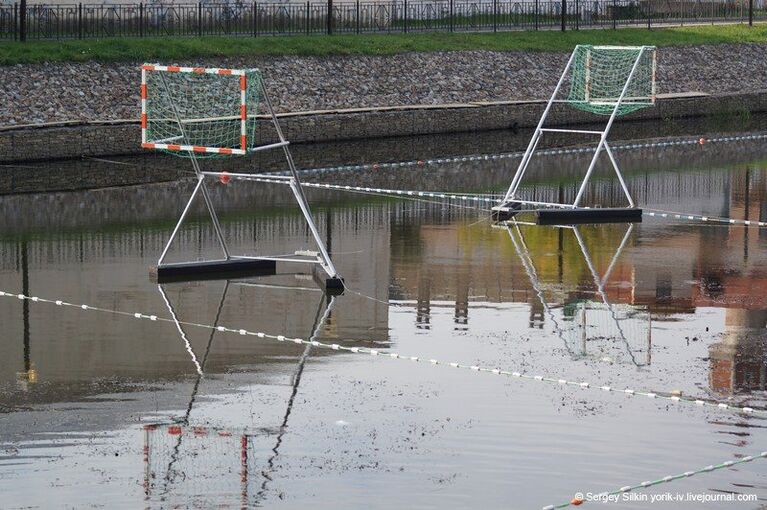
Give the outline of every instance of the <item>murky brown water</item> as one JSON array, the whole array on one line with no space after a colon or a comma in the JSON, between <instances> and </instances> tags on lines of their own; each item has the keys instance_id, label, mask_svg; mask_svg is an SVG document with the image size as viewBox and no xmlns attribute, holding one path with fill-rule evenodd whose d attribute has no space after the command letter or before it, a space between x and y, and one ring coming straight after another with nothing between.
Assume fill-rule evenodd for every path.
<instances>
[{"instance_id":1,"label":"murky brown water","mask_svg":"<svg viewBox=\"0 0 767 510\"><path fill-rule=\"evenodd\" d=\"M713 409L402 360L283 343L260 338L2 297L0 305L0 507L266 507L375 508L536 508L566 502L577 492L602 492L767 450L765 419ZM669 392L762 409L767 381L767 230L646 218L643 224L583 226L573 229L527 226L491 227L486 213L431 203L308 190L321 231L350 290L335 299L323 295L296 267L284 266L276 277L154 285L148 276L191 186L186 182L77 192L0 197L0 289L76 303L298 337L430 359L493 367L600 385ZM620 157L637 201L652 208L767 221L767 142L751 141L621 152ZM284 190L253 183L234 183L214 189L233 252L284 253L309 246L306 230ZM322 175L324 180L395 188L488 191L508 182L517 160ZM651 488L644 493L756 494L761 500L748 503L705 503L705 508L760 508L767 497L767 459ZM571 195L582 160L577 156L552 156L534 170L526 193L541 200ZM173 254L177 260L216 253L212 231L200 221L185 229ZM612 181L599 180L590 189L590 199L609 205L618 196ZM701 508L701 503L621 501L617 508Z\"/></svg>"}]
</instances>

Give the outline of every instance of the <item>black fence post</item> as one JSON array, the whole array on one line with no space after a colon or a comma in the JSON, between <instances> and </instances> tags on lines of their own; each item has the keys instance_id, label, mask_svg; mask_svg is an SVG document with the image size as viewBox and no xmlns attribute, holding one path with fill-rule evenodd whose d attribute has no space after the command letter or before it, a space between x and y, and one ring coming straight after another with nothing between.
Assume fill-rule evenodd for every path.
<instances>
[{"instance_id":1,"label":"black fence post","mask_svg":"<svg viewBox=\"0 0 767 510\"><path fill-rule=\"evenodd\" d=\"M26 0L21 0L19 8L19 39L21 42L25 42L27 38L27 5Z\"/></svg>"},{"instance_id":2,"label":"black fence post","mask_svg":"<svg viewBox=\"0 0 767 510\"><path fill-rule=\"evenodd\" d=\"M648 30L651 30L652 26L651 27L652 13L652 4L651 0L648 0L647 5L648 12L647 15L647 26Z\"/></svg>"},{"instance_id":3,"label":"black fence post","mask_svg":"<svg viewBox=\"0 0 767 510\"><path fill-rule=\"evenodd\" d=\"M252 33L253 37L257 37L258 35L258 15L257 2L253 2L252 7Z\"/></svg>"},{"instance_id":4,"label":"black fence post","mask_svg":"<svg viewBox=\"0 0 767 510\"><path fill-rule=\"evenodd\" d=\"M454 32L454 0L449 0L449 28L450 32Z\"/></svg>"},{"instance_id":5,"label":"black fence post","mask_svg":"<svg viewBox=\"0 0 767 510\"><path fill-rule=\"evenodd\" d=\"M145 15L144 10L144 5L142 1L139 5L139 37L144 37L144 19Z\"/></svg>"},{"instance_id":6,"label":"black fence post","mask_svg":"<svg viewBox=\"0 0 767 510\"><path fill-rule=\"evenodd\" d=\"M408 4L407 0L404 0L404 6L403 4L404 10L404 33L408 33Z\"/></svg>"},{"instance_id":7,"label":"black fence post","mask_svg":"<svg viewBox=\"0 0 767 510\"><path fill-rule=\"evenodd\" d=\"M197 8L197 31L198 37L201 37L203 28L202 27L202 3L198 1Z\"/></svg>"},{"instance_id":8,"label":"black fence post","mask_svg":"<svg viewBox=\"0 0 767 510\"><path fill-rule=\"evenodd\" d=\"M493 33L497 32L498 9L498 0L493 0Z\"/></svg>"},{"instance_id":9,"label":"black fence post","mask_svg":"<svg viewBox=\"0 0 767 510\"><path fill-rule=\"evenodd\" d=\"M306 35L309 35L310 33L311 20L310 19L311 13L310 2L308 1L306 2L305 21L305 31Z\"/></svg>"},{"instance_id":10,"label":"black fence post","mask_svg":"<svg viewBox=\"0 0 767 510\"><path fill-rule=\"evenodd\" d=\"M359 34L361 29L360 24L360 0L356 0L356 33Z\"/></svg>"},{"instance_id":11,"label":"black fence post","mask_svg":"<svg viewBox=\"0 0 767 510\"><path fill-rule=\"evenodd\" d=\"M613 30L617 28L617 4L616 0L613 0L612 11Z\"/></svg>"},{"instance_id":12,"label":"black fence post","mask_svg":"<svg viewBox=\"0 0 767 510\"><path fill-rule=\"evenodd\" d=\"M534 27L536 31L538 30L539 26L539 18L538 20L539 14L539 0L535 0L534 10L535 8L534 17Z\"/></svg>"},{"instance_id":13,"label":"black fence post","mask_svg":"<svg viewBox=\"0 0 767 510\"><path fill-rule=\"evenodd\" d=\"M579 0L575 0L575 29L579 31L579 27L580 15L581 15L579 5Z\"/></svg>"},{"instance_id":14,"label":"black fence post","mask_svg":"<svg viewBox=\"0 0 767 510\"><path fill-rule=\"evenodd\" d=\"M83 16L82 3L79 3L78 6L78 39L82 39L83 37Z\"/></svg>"},{"instance_id":15,"label":"black fence post","mask_svg":"<svg viewBox=\"0 0 767 510\"><path fill-rule=\"evenodd\" d=\"M327 0L327 34L332 36L333 30L333 0Z\"/></svg>"},{"instance_id":16,"label":"black fence post","mask_svg":"<svg viewBox=\"0 0 767 510\"><path fill-rule=\"evenodd\" d=\"M566 19L567 5L567 1L565 0L561 0L561 31L565 32L566 28Z\"/></svg>"},{"instance_id":17,"label":"black fence post","mask_svg":"<svg viewBox=\"0 0 767 510\"><path fill-rule=\"evenodd\" d=\"M748 16L749 22L749 26L753 26L753 0L749 0L749 12Z\"/></svg>"},{"instance_id":18,"label":"black fence post","mask_svg":"<svg viewBox=\"0 0 767 510\"><path fill-rule=\"evenodd\" d=\"M14 41L19 39L18 38L18 5L15 1L14 3L13 20L13 37Z\"/></svg>"}]
</instances>

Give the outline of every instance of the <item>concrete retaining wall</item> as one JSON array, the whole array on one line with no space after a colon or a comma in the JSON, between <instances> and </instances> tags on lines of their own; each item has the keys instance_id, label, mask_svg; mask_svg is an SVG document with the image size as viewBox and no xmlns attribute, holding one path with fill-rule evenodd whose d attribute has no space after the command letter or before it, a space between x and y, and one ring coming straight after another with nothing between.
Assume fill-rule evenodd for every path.
<instances>
[{"instance_id":1,"label":"concrete retaining wall","mask_svg":"<svg viewBox=\"0 0 767 510\"><path fill-rule=\"evenodd\" d=\"M334 141L384 137L506 129L511 127L526 128L536 126L546 101L501 102L318 111L281 114L280 121L287 138L293 143ZM99 123L66 123L0 128L0 162L4 163L135 154L143 152L140 148L140 133L137 121L115 121ZM666 120L689 117L743 114L767 111L767 91L753 93L713 95L698 93L660 95L656 106L629 115L626 119L661 119ZM549 125L559 125L592 123L604 119L561 105L553 109ZM273 131L261 130L261 143L269 143L275 140Z\"/></svg>"}]
</instances>

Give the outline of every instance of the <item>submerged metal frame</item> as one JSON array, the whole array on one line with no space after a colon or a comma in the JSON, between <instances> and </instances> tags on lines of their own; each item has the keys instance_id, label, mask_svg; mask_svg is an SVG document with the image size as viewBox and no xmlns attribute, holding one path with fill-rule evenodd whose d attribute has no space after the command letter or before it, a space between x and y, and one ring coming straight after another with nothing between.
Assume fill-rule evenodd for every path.
<instances>
[{"instance_id":1,"label":"submerged metal frame","mask_svg":"<svg viewBox=\"0 0 767 510\"><path fill-rule=\"evenodd\" d=\"M526 203L573 209L579 208L588 183L594 170L599 156L604 149L617 176L630 208L635 208L635 203L628 189L613 153L607 141L608 136L621 105L624 101L632 79L645 51L655 51L653 46L642 46L638 47L622 47L622 49L640 49L620 95L614 103L614 107L605 127L602 131L595 130L543 128L544 124L554 103L568 103L569 101L556 99L558 94L573 63L577 51L577 47L572 53L547 104L509 187L501 203L491 209L495 212L508 213L515 203L522 204ZM572 204L560 204L556 203L546 204L515 199L518 189L544 132L573 133L599 135L599 141L577 194ZM653 81L652 90L655 91L655 77L654 72L655 62L653 59ZM654 91L650 101L654 103Z\"/></svg>"},{"instance_id":2,"label":"submerged metal frame","mask_svg":"<svg viewBox=\"0 0 767 510\"><path fill-rule=\"evenodd\" d=\"M239 261L243 263L263 261L267 263L286 262L319 265L327 275L326 286L330 288L343 288L343 281L333 263L317 228L310 209L289 147L289 143L282 130L263 81L259 79L259 86L272 123L280 142L249 148L249 152L279 148L282 148L290 172L290 176L279 176L258 173L248 174L248 177L259 177L283 179L287 180L317 247L318 252L299 251L289 256L232 256L225 240L220 223L206 185L206 178L225 175L230 176L240 174L231 174L224 172L203 172L193 150L188 151L197 179L197 183L159 258L157 265L157 273L170 266L163 263L186 218L197 195L201 194L223 253L224 258L197 262L201 264L212 263L222 263ZM183 124L175 104L171 99L175 119L183 138L187 139ZM172 99L163 75L160 73L162 82L168 96ZM194 262L181 263L193 268Z\"/></svg>"}]
</instances>

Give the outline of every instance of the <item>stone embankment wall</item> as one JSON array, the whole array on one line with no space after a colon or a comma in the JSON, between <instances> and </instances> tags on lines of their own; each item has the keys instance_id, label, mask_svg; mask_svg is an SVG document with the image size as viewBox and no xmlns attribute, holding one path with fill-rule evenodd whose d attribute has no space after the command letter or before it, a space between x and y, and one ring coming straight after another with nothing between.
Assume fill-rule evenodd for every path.
<instances>
[{"instance_id":1,"label":"stone embankment wall","mask_svg":"<svg viewBox=\"0 0 767 510\"><path fill-rule=\"evenodd\" d=\"M538 120L545 98L554 85L568 56L560 53L465 51L459 52L415 53L390 56L280 57L249 57L174 63L231 67L260 67L266 74L267 84L289 139L294 143L496 129L533 126ZM0 67L0 162L6 162L136 153L138 149L139 63L88 63L18 65ZM764 111L766 102L761 91L767 89L767 45L717 45L659 48L658 91L661 96L658 106L635 114L631 118L677 118L687 116ZM551 121L560 124L591 122L595 119L581 112L559 109ZM265 133L264 141L271 139L271 133Z\"/></svg>"}]
</instances>

